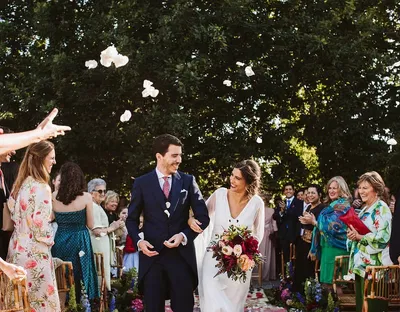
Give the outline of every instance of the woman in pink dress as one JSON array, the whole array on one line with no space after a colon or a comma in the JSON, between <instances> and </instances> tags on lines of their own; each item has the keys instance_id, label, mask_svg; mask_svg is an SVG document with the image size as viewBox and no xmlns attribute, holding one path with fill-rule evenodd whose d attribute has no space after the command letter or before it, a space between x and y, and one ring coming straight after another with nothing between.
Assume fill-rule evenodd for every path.
<instances>
[{"instance_id":1,"label":"woman in pink dress","mask_svg":"<svg viewBox=\"0 0 400 312\"><path fill-rule=\"evenodd\" d=\"M278 230L276 222L273 218L274 209L269 207L270 205L271 195L266 193L261 196L264 202L265 206L265 215L264 232L264 236L262 241L259 247L260 252L265 258L263 263L262 274L262 279L266 281L276 279L276 265L275 244L274 246L275 238L275 234Z\"/></svg>"},{"instance_id":2,"label":"woman in pink dress","mask_svg":"<svg viewBox=\"0 0 400 312\"><path fill-rule=\"evenodd\" d=\"M54 242L51 224L52 202L51 190L48 184L52 167L55 163L55 154L54 145L47 140L30 145L27 149L11 194L12 198L8 202L12 220L16 225L10 241L8 255L8 261L17 265L24 267L27 273L28 294L32 312L41 312L60 311L60 305L56 282L55 273L50 249Z\"/></svg>"}]
</instances>

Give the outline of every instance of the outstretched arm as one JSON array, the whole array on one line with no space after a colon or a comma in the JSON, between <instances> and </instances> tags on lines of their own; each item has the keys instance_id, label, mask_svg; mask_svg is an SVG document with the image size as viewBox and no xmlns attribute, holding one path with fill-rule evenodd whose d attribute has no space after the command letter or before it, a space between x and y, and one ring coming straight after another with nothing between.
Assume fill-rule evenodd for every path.
<instances>
[{"instance_id":1,"label":"outstretched arm","mask_svg":"<svg viewBox=\"0 0 400 312\"><path fill-rule=\"evenodd\" d=\"M64 135L66 130L67 131L71 130L71 128L67 126L59 126L52 123L58 112L58 108L54 108L52 112L42 121L36 129L24 132L17 133L1 134L0 139L0 155L10 151L19 149L27 146L34 143L60 135ZM1 129L0 133L2 133Z\"/></svg>"}]
</instances>

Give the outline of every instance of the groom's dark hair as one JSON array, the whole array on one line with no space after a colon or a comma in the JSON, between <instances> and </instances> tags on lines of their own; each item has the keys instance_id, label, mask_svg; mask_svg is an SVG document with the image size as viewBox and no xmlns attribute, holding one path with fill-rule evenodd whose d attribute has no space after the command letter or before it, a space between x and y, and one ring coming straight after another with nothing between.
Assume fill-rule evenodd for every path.
<instances>
[{"instance_id":1,"label":"groom's dark hair","mask_svg":"<svg viewBox=\"0 0 400 312\"><path fill-rule=\"evenodd\" d=\"M155 138L154 142L153 143L153 151L154 155L158 153L159 153L163 156L165 155L168 150L169 146L170 145L174 145L183 147L183 145L181 141L176 137L172 135L168 134L164 134Z\"/></svg>"}]
</instances>

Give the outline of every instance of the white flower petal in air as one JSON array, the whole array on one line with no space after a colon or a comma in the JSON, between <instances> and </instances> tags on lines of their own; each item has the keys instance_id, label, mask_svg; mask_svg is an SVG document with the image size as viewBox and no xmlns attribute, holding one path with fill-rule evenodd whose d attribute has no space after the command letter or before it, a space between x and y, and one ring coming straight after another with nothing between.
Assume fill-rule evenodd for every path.
<instances>
[{"instance_id":1,"label":"white flower petal in air","mask_svg":"<svg viewBox=\"0 0 400 312\"><path fill-rule=\"evenodd\" d=\"M118 53L117 49L113 46L110 46L108 47L100 53L102 54L100 55L104 55L110 58L113 58L117 56L118 54Z\"/></svg>"},{"instance_id":2,"label":"white flower petal in air","mask_svg":"<svg viewBox=\"0 0 400 312\"><path fill-rule=\"evenodd\" d=\"M224 79L223 84L229 87L231 86L232 82L229 80L225 80Z\"/></svg>"},{"instance_id":3,"label":"white flower petal in air","mask_svg":"<svg viewBox=\"0 0 400 312\"><path fill-rule=\"evenodd\" d=\"M126 65L128 63L129 59L128 57L120 54L117 55L117 56L113 58L113 62L114 62L116 68Z\"/></svg>"},{"instance_id":4,"label":"white flower petal in air","mask_svg":"<svg viewBox=\"0 0 400 312\"><path fill-rule=\"evenodd\" d=\"M158 93L159 95L159 90L154 88L153 86L150 92L150 96L154 98L157 97Z\"/></svg>"},{"instance_id":5,"label":"white flower petal in air","mask_svg":"<svg viewBox=\"0 0 400 312\"><path fill-rule=\"evenodd\" d=\"M397 141L396 140L392 138L393 139L389 139L387 142L388 145L397 145Z\"/></svg>"},{"instance_id":6,"label":"white flower petal in air","mask_svg":"<svg viewBox=\"0 0 400 312\"><path fill-rule=\"evenodd\" d=\"M257 143L260 144L263 142L261 138L259 136L256 140Z\"/></svg>"},{"instance_id":7,"label":"white flower petal in air","mask_svg":"<svg viewBox=\"0 0 400 312\"><path fill-rule=\"evenodd\" d=\"M247 66L245 69L246 76L249 77L255 75L254 71L253 71L251 66Z\"/></svg>"},{"instance_id":8,"label":"white flower petal in air","mask_svg":"<svg viewBox=\"0 0 400 312\"><path fill-rule=\"evenodd\" d=\"M153 84L154 83L148 80L144 80L143 84L143 88L147 89L148 88L152 86Z\"/></svg>"},{"instance_id":9,"label":"white flower petal in air","mask_svg":"<svg viewBox=\"0 0 400 312\"><path fill-rule=\"evenodd\" d=\"M120 116L120 120L121 122L125 122L129 121L132 116L132 114L129 110L125 110L125 112Z\"/></svg>"},{"instance_id":10,"label":"white flower petal in air","mask_svg":"<svg viewBox=\"0 0 400 312\"><path fill-rule=\"evenodd\" d=\"M147 88L143 90L142 93L142 97L144 97L144 98L149 96L151 91L150 92L149 88Z\"/></svg>"},{"instance_id":11,"label":"white flower petal in air","mask_svg":"<svg viewBox=\"0 0 400 312\"><path fill-rule=\"evenodd\" d=\"M243 62L238 62L240 61L236 62L236 65L241 67L245 65Z\"/></svg>"},{"instance_id":12,"label":"white flower petal in air","mask_svg":"<svg viewBox=\"0 0 400 312\"><path fill-rule=\"evenodd\" d=\"M98 65L97 61L93 60L90 60L85 62L85 66L89 69L93 69L97 67Z\"/></svg>"},{"instance_id":13,"label":"white flower petal in air","mask_svg":"<svg viewBox=\"0 0 400 312\"><path fill-rule=\"evenodd\" d=\"M171 205L171 203L167 201L166 204L166 208L169 209Z\"/></svg>"},{"instance_id":14,"label":"white flower petal in air","mask_svg":"<svg viewBox=\"0 0 400 312\"><path fill-rule=\"evenodd\" d=\"M79 257L83 257L85 254L85 252L81 250L79 253Z\"/></svg>"},{"instance_id":15,"label":"white flower petal in air","mask_svg":"<svg viewBox=\"0 0 400 312\"><path fill-rule=\"evenodd\" d=\"M168 210L164 210L164 212L167 216L169 219L170 215L170 214Z\"/></svg>"},{"instance_id":16,"label":"white flower petal in air","mask_svg":"<svg viewBox=\"0 0 400 312\"><path fill-rule=\"evenodd\" d=\"M102 65L106 67L110 67L112 63L112 58L106 57L108 56L103 56L101 55L100 61L101 65Z\"/></svg>"}]
</instances>

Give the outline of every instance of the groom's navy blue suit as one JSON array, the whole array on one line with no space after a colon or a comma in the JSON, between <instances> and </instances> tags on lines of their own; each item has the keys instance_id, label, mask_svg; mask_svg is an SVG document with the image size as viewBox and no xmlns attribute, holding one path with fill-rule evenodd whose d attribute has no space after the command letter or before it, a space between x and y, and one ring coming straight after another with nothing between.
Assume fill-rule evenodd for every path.
<instances>
[{"instance_id":1,"label":"groom's navy blue suit","mask_svg":"<svg viewBox=\"0 0 400 312\"><path fill-rule=\"evenodd\" d=\"M140 239L139 233L143 232L145 240L152 244L159 255L150 257L140 252L139 257L139 286L145 296L146 311L164 311L164 301L167 297L171 298L173 312L188 312L193 310L193 290L197 287L198 281L195 253L193 241L197 234L190 229L187 223L189 216L189 209L192 208L195 218L201 222L201 228L204 229L210 224L206 205L193 176L179 172L172 175L172 183L168 198L166 198L161 188L156 171L153 171L136 179L133 185L131 202L129 208L129 212L126 224L129 233L136 245ZM185 246L181 244L176 248L167 248L163 242L169 240L174 234L182 233L188 238ZM141 212L144 217L143 229L139 230L138 226ZM167 203L171 203L168 210ZM169 218L165 210L169 212Z\"/></svg>"}]
</instances>

